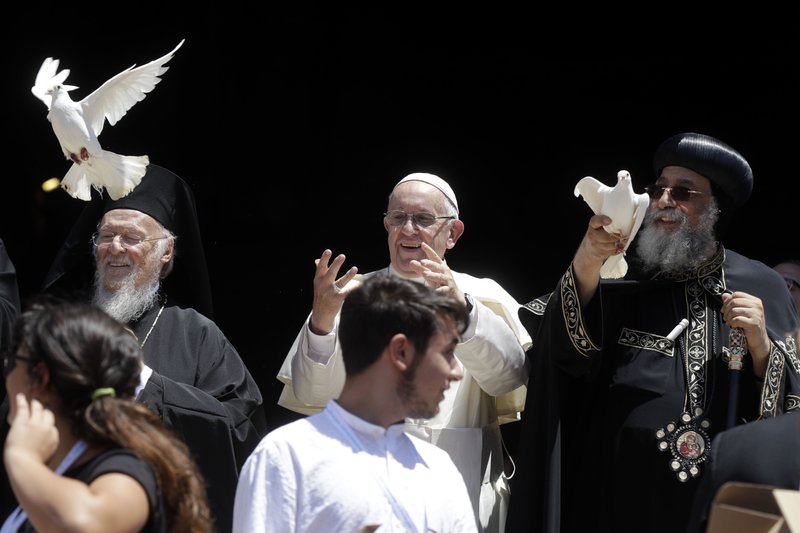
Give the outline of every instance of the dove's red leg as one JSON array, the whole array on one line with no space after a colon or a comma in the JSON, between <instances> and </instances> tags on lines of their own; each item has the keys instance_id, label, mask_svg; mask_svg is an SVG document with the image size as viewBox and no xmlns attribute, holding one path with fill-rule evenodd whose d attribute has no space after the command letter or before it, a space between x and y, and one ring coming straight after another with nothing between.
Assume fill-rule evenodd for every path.
<instances>
[{"instance_id":1,"label":"dove's red leg","mask_svg":"<svg viewBox=\"0 0 800 533\"><path fill-rule=\"evenodd\" d=\"M81 164L82 161L80 159L77 155L73 153L69 153L69 156L72 161L77 164Z\"/></svg>"},{"instance_id":2,"label":"dove's red leg","mask_svg":"<svg viewBox=\"0 0 800 533\"><path fill-rule=\"evenodd\" d=\"M84 147L82 147L80 153L80 157L83 161L87 161L89 159L89 155L88 150Z\"/></svg>"}]
</instances>

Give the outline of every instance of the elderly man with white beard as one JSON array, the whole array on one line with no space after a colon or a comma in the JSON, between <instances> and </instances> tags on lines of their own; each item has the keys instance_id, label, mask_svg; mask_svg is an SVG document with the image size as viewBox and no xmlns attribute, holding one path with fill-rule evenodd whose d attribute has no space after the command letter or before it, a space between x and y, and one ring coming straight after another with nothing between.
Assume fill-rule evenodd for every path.
<instances>
[{"instance_id":1,"label":"elderly man with white beard","mask_svg":"<svg viewBox=\"0 0 800 533\"><path fill-rule=\"evenodd\" d=\"M800 366L792 333L798 322L784 280L768 266L725 248L721 240L735 213L750 198L754 173L741 153L716 138L696 133L681 133L662 142L654 156L655 182L645 188L651 200L643 226L628 251L629 270L624 279L601 279L600 268L606 259L623 251L626 242L602 229L612 221L604 215L594 215L572 261L547 301L530 357L531 369L528 402L522 424L519 450L529 450L519 462L508 520L509 530L605 532L686 532L694 494L716 434L728 427L800 409ZM700 445L698 453L683 453L685 441L695 439Z\"/></svg>"},{"instance_id":2,"label":"elderly man with white beard","mask_svg":"<svg viewBox=\"0 0 800 533\"><path fill-rule=\"evenodd\" d=\"M137 336L145 358L136 398L161 417L188 446L205 479L216 531L225 532L231 530L235 488L241 466L267 429L261 393L240 355L214 321L210 285L193 192L188 183L167 169L150 163L142 181L130 194L117 200L95 196L80 214L44 282L46 292L66 297L88 299L127 326Z\"/></svg>"}]
</instances>

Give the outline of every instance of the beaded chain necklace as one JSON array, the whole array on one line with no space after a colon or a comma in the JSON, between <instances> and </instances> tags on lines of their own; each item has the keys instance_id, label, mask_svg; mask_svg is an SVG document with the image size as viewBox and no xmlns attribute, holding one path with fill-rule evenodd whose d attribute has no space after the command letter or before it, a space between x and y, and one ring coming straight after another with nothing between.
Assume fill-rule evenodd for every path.
<instances>
[{"instance_id":1,"label":"beaded chain necklace","mask_svg":"<svg viewBox=\"0 0 800 533\"><path fill-rule=\"evenodd\" d=\"M163 311L165 306L163 305L162 305L152 324L149 329L140 345L140 348L143 348L153 330L161 315Z\"/></svg>"}]
</instances>

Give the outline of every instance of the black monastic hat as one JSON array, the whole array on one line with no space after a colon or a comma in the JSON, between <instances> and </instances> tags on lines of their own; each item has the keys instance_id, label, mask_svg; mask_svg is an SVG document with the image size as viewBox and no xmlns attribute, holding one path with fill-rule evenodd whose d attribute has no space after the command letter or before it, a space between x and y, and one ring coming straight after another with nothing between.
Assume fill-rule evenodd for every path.
<instances>
[{"instance_id":1,"label":"black monastic hat","mask_svg":"<svg viewBox=\"0 0 800 533\"><path fill-rule=\"evenodd\" d=\"M117 200L111 200L107 195L101 196L93 189L92 199L78 217L44 280L43 289L49 291L76 290L87 284L93 275L94 265L91 236L96 230L97 224L106 212L116 209L131 209L140 211L152 217L177 236L176 249L173 270L162 282L163 290L179 303L193 308L209 318L213 318L212 294L193 191L187 183L173 172L151 163L140 183L127 195Z\"/></svg>"},{"instance_id":2,"label":"black monastic hat","mask_svg":"<svg viewBox=\"0 0 800 533\"><path fill-rule=\"evenodd\" d=\"M704 134L689 132L675 135L663 141L655 152L653 165L657 178L665 166L675 165L689 168L710 180L715 187L715 194L722 205L731 208L741 207L750 197L753 187L753 173L747 160L737 151L720 140Z\"/></svg>"}]
</instances>

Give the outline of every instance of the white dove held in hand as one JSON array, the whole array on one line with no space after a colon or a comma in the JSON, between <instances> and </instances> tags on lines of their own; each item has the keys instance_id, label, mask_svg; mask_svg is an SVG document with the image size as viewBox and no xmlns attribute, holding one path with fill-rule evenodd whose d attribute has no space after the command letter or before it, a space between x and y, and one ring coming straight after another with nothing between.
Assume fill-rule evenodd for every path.
<instances>
[{"instance_id":1,"label":"white dove held in hand","mask_svg":"<svg viewBox=\"0 0 800 533\"><path fill-rule=\"evenodd\" d=\"M604 228L608 233L618 235L626 240L623 253L611 256L602 265L600 272L601 278L622 278L627 272L627 263L624 258L624 254L632 242L642 223L649 204L649 197L646 193L640 194L634 193L629 172L625 170L620 170L617 175L617 182L614 187L610 187L590 176L582 178L577 184L574 190L575 197L582 196L595 214L601 214L610 217L612 222Z\"/></svg>"},{"instance_id":2,"label":"white dove held in hand","mask_svg":"<svg viewBox=\"0 0 800 533\"><path fill-rule=\"evenodd\" d=\"M47 57L41 66L31 90L36 97L42 100L49 110L48 117L65 157L73 162L62 182L62 187L73 197L87 201L91 200L91 186L101 192L105 189L114 201L126 195L139 184L146 171L149 160L148 156L125 156L103 150L98 140L106 120L113 126L122 118L133 105L142 100L161 80L160 76L169 69L165 65L185 41L181 40L173 50L160 58L138 67L132 66L111 78L82 100L74 102L67 93L79 87L63 84L70 72L67 68L58 72L59 60Z\"/></svg>"}]
</instances>

